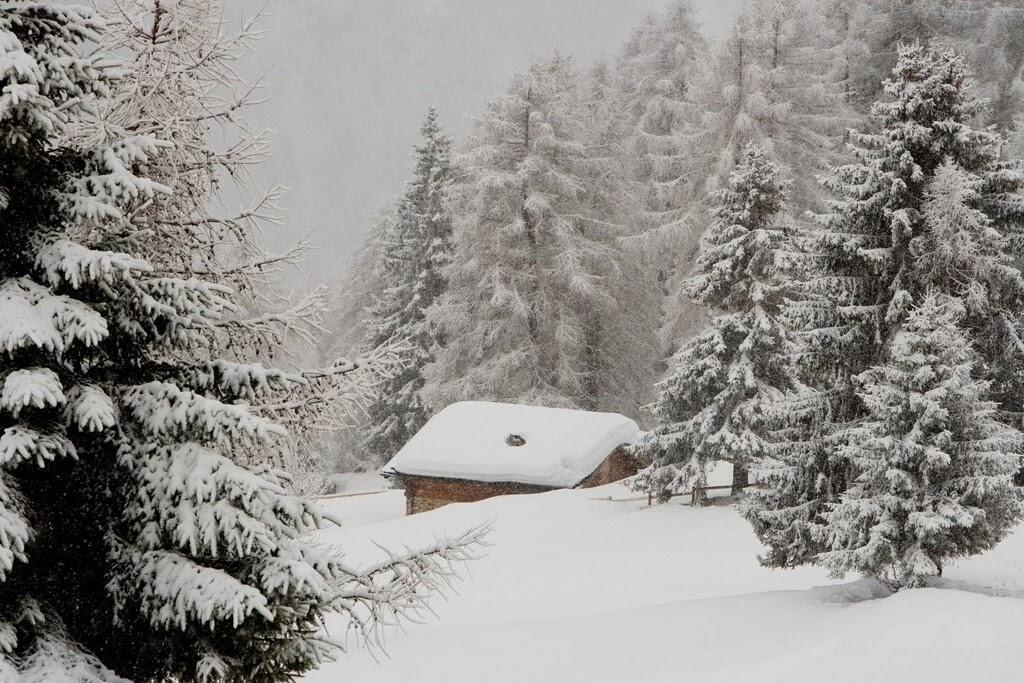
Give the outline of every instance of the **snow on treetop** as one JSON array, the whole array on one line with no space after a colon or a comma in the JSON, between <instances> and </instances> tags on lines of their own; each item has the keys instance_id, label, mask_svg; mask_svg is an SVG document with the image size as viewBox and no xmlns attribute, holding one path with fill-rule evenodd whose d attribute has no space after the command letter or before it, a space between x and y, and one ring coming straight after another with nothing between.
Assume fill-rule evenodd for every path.
<instances>
[{"instance_id":1,"label":"snow on treetop","mask_svg":"<svg viewBox=\"0 0 1024 683\"><path fill-rule=\"evenodd\" d=\"M458 402L448 406L428 421L383 469L384 472L491 482L512 482L551 487L573 487L589 475L620 445L633 442L639 434L639 428L633 420L618 414L487 402Z\"/></svg>"}]
</instances>

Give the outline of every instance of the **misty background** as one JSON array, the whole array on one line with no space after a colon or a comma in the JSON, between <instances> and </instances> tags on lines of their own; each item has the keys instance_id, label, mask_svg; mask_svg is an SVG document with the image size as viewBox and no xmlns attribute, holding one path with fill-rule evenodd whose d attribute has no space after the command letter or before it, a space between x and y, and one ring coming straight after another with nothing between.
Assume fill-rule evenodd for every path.
<instances>
[{"instance_id":1,"label":"misty background","mask_svg":"<svg viewBox=\"0 0 1024 683\"><path fill-rule=\"evenodd\" d=\"M274 128L278 140L271 161L256 170L261 184L284 183L290 188L284 203L289 215L284 227L267 237L270 245L279 249L312 232L312 243L304 270L313 282L332 281L341 275L376 210L401 191L411 171L410 151L427 107L436 106L444 126L458 138L487 101L504 89L513 73L528 67L531 58L549 55L555 48L574 56L579 67L604 54L612 58L644 15L665 5L665 0L534 0L502 1L456 0L269 0L268 34L239 68L250 78L265 76L267 102L250 113L252 124ZM723 35L738 9L738 0L696 0L694 4L708 37ZM250 15L265 5L245 0L235 0L238 12Z\"/></svg>"}]
</instances>

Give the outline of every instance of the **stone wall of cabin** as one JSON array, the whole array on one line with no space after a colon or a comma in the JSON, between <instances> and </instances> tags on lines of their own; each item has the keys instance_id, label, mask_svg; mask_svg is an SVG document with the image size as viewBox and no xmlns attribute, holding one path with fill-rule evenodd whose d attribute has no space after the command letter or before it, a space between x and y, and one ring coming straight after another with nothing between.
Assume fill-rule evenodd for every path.
<instances>
[{"instance_id":1,"label":"stone wall of cabin","mask_svg":"<svg viewBox=\"0 0 1024 683\"><path fill-rule=\"evenodd\" d=\"M640 462L623 448L618 448L602 462L598 468L581 483L581 488L587 488L599 486L621 480L636 474L640 467Z\"/></svg>"},{"instance_id":2,"label":"stone wall of cabin","mask_svg":"<svg viewBox=\"0 0 1024 683\"><path fill-rule=\"evenodd\" d=\"M463 480L408 476L403 478L405 486L406 514L414 514L434 509L450 503L461 502L474 502L497 496L530 493L536 493L552 490L546 487L507 482L501 483L478 482Z\"/></svg>"},{"instance_id":3,"label":"stone wall of cabin","mask_svg":"<svg viewBox=\"0 0 1024 683\"><path fill-rule=\"evenodd\" d=\"M497 496L536 493L553 490L547 487L509 482L493 483L454 479L427 477L405 476L403 480L405 488L406 514L414 514L438 508L450 503L463 502L474 502ZM606 458L599 467L579 485L584 488L603 485L634 475L639 470L639 462L624 449L619 448Z\"/></svg>"}]
</instances>

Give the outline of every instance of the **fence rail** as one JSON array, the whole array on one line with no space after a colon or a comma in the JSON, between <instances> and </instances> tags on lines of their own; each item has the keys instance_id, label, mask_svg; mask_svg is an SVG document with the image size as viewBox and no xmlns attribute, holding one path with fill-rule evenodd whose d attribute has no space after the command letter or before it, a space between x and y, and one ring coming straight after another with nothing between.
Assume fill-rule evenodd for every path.
<instances>
[{"instance_id":1,"label":"fence rail","mask_svg":"<svg viewBox=\"0 0 1024 683\"><path fill-rule=\"evenodd\" d=\"M315 496L316 500L353 497L371 495L383 493L396 489L379 489L381 490L364 491L352 492L348 493L344 492L340 493Z\"/></svg>"},{"instance_id":2,"label":"fence rail","mask_svg":"<svg viewBox=\"0 0 1024 683\"><path fill-rule=\"evenodd\" d=\"M692 501L698 490L704 493L714 490L755 488L763 486L758 482L754 482L740 485L725 485L705 486L701 487L695 486L688 491L671 494L666 499L670 499L682 496L690 496ZM653 493L650 492L645 495L623 498L614 498L610 496L602 498L593 498L590 500L612 502L628 502L647 501L648 505L653 505Z\"/></svg>"}]
</instances>

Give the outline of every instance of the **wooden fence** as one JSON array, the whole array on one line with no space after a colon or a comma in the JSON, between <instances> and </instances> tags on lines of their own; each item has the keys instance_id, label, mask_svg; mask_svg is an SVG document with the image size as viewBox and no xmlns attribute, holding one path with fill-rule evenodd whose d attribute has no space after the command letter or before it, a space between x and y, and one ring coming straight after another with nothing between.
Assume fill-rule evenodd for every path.
<instances>
[{"instance_id":1,"label":"wooden fence","mask_svg":"<svg viewBox=\"0 0 1024 683\"><path fill-rule=\"evenodd\" d=\"M352 492L348 493L344 492L332 494L327 494L313 497L318 500L352 497L371 495L383 493L397 489L379 489L381 490L362 491Z\"/></svg>"},{"instance_id":2,"label":"wooden fence","mask_svg":"<svg viewBox=\"0 0 1024 683\"><path fill-rule=\"evenodd\" d=\"M738 488L742 489L762 486L757 482L738 485L734 485L730 484L726 485L706 486L694 486L689 491L676 493L669 495L667 499L683 496L691 496L691 501L705 497L706 492L714 490L734 489ZM614 502L633 502L646 500L648 505L652 505L654 497L653 492L649 492L645 495L623 498L614 498L610 496L603 498L595 498L591 500Z\"/></svg>"}]
</instances>

